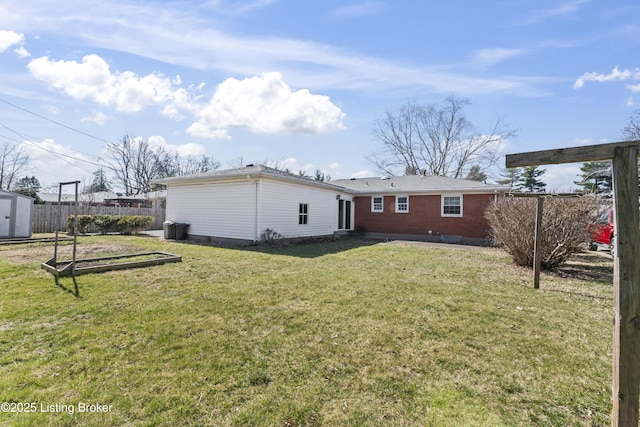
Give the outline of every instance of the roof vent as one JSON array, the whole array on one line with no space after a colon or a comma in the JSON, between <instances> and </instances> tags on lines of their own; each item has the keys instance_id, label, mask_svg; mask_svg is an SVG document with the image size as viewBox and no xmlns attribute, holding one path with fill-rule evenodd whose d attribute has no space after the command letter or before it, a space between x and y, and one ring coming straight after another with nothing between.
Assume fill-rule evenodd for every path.
<instances>
[{"instance_id":1,"label":"roof vent","mask_svg":"<svg viewBox=\"0 0 640 427\"><path fill-rule=\"evenodd\" d=\"M246 167L252 167L256 165L253 164L247 164Z\"/></svg>"},{"instance_id":2,"label":"roof vent","mask_svg":"<svg viewBox=\"0 0 640 427\"><path fill-rule=\"evenodd\" d=\"M387 180L391 178L387 176L383 176L379 179L383 180Z\"/></svg>"},{"instance_id":3,"label":"roof vent","mask_svg":"<svg viewBox=\"0 0 640 427\"><path fill-rule=\"evenodd\" d=\"M391 187L394 187L394 183L392 181L391 183Z\"/></svg>"},{"instance_id":4,"label":"roof vent","mask_svg":"<svg viewBox=\"0 0 640 427\"><path fill-rule=\"evenodd\" d=\"M355 181L357 179L355 178L350 178L351 181Z\"/></svg>"}]
</instances>

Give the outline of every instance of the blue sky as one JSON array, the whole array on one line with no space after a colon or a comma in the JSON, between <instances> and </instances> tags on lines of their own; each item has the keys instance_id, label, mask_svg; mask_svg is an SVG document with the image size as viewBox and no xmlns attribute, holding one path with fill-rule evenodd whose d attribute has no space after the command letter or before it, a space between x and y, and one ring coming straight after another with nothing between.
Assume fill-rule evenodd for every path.
<instances>
[{"instance_id":1,"label":"blue sky","mask_svg":"<svg viewBox=\"0 0 640 427\"><path fill-rule=\"evenodd\" d=\"M518 136L504 142L504 154L618 141L629 115L640 106L640 4L635 0L526 0L429 2L425 1L349 1L247 0L172 1L116 0L107 2L23 0L1 0L0 9L0 142L20 144L31 157L31 173L46 186L69 180L88 180L101 163L106 141L117 142L125 135L141 136L173 153L214 156L225 167L241 158L245 163L274 162L291 169L322 170L336 178L379 175L366 157L382 147L371 133L375 120L413 99L425 104L439 103L452 94L470 99L467 117L478 129L490 129L499 116L518 132ZM544 179L552 189L568 189L577 178L579 165L549 167Z\"/></svg>"}]
</instances>

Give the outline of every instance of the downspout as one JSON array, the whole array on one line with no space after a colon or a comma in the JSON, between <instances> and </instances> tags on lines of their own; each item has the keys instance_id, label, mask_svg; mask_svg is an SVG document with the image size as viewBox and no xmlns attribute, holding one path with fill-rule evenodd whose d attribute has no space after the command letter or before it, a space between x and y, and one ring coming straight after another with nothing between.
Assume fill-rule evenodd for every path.
<instances>
[{"instance_id":1,"label":"downspout","mask_svg":"<svg viewBox=\"0 0 640 427\"><path fill-rule=\"evenodd\" d=\"M259 225L259 181L257 178L255 181L254 179L255 187L255 201L254 224L254 241L258 241L259 239L258 233Z\"/></svg>"}]
</instances>

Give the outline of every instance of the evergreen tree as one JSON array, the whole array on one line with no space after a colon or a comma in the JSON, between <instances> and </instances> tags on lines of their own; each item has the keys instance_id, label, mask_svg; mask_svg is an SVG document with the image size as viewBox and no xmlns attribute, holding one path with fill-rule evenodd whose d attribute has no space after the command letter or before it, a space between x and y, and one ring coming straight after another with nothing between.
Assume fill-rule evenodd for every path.
<instances>
[{"instance_id":1,"label":"evergreen tree","mask_svg":"<svg viewBox=\"0 0 640 427\"><path fill-rule=\"evenodd\" d=\"M100 168L93 173L93 180L86 192L91 193L102 192L106 192L111 191L111 185L109 181L103 168Z\"/></svg>"},{"instance_id":2,"label":"evergreen tree","mask_svg":"<svg viewBox=\"0 0 640 427\"><path fill-rule=\"evenodd\" d=\"M543 181L538 179L542 175L547 171L545 169L541 169L537 166L528 166L522 168L522 172L518 179L517 186L516 186L519 191L532 192L544 192L546 189L546 185Z\"/></svg>"},{"instance_id":3,"label":"evergreen tree","mask_svg":"<svg viewBox=\"0 0 640 427\"><path fill-rule=\"evenodd\" d=\"M610 161L597 161L593 162L587 162L582 165L580 169L582 172L582 180L573 182L580 187L587 193L611 193L612 189L612 173L611 169L612 165Z\"/></svg>"},{"instance_id":4,"label":"evergreen tree","mask_svg":"<svg viewBox=\"0 0 640 427\"><path fill-rule=\"evenodd\" d=\"M480 165L475 165L471 167L471 168L465 179L470 180L486 183L488 177L486 173L482 171Z\"/></svg>"},{"instance_id":5,"label":"evergreen tree","mask_svg":"<svg viewBox=\"0 0 640 427\"><path fill-rule=\"evenodd\" d=\"M496 182L501 185L507 185L513 187L515 187L519 180L520 176L522 172L521 168L510 168L508 169L504 169L500 176L503 178Z\"/></svg>"},{"instance_id":6,"label":"evergreen tree","mask_svg":"<svg viewBox=\"0 0 640 427\"><path fill-rule=\"evenodd\" d=\"M20 194L30 197L34 199L36 204L40 204L45 203L39 198L38 192L41 188L41 185L38 179L34 176L25 176L16 182L13 187L13 191Z\"/></svg>"}]
</instances>

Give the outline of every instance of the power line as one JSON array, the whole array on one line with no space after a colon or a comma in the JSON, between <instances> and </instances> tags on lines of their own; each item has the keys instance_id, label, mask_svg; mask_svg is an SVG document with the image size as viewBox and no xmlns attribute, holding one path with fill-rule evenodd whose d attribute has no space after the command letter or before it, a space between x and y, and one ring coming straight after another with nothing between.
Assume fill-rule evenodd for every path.
<instances>
[{"instance_id":1,"label":"power line","mask_svg":"<svg viewBox=\"0 0 640 427\"><path fill-rule=\"evenodd\" d=\"M55 152L47 149L30 140L30 139L0 122L0 126L15 134L21 138L27 143L48 153L73 166L82 170L89 173L93 173L93 171L90 171L71 162L64 158L64 157L102 167L104 166L94 162Z\"/></svg>"},{"instance_id":2,"label":"power line","mask_svg":"<svg viewBox=\"0 0 640 427\"><path fill-rule=\"evenodd\" d=\"M98 137L64 124L51 119L19 106L12 103L1 98L0 97L0 102L4 103L18 109L28 113L37 117L55 124L70 130L89 137L106 143L111 143L103 138Z\"/></svg>"}]
</instances>

